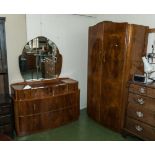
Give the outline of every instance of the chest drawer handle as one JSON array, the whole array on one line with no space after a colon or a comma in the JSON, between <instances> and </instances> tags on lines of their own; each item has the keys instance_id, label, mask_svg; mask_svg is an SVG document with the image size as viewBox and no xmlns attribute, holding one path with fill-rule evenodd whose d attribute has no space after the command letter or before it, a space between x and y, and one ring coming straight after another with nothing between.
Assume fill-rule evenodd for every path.
<instances>
[{"instance_id":1,"label":"chest drawer handle","mask_svg":"<svg viewBox=\"0 0 155 155\"><path fill-rule=\"evenodd\" d=\"M144 105L144 101L143 98L141 98L139 99L138 97L137 102L142 105L143 103Z\"/></svg>"},{"instance_id":2,"label":"chest drawer handle","mask_svg":"<svg viewBox=\"0 0 155 155\"><path fill-rule=\"evenodd\" d=\"M139 118L141 118L145 115L141 112L137 111L136 113Z\"/></svg>"},{"instance_id":3,"label":"chest drawer handle","mask_svg":"<svg viewBox=\"0 0 155 155\"><path fill-rule=\"evenodd\" d=\"M144 94L145 92L145 88L141 87L139 90L140 93Z\"/></svg>"},{"instance_id":4,"label":"chest drawer handle","mask_svg":"<svg viewBox=\"0 0 155 155\"><path fill-rule=\"evenodd\" d=\"M140 125L136 125L135 127L137 131L141 132L142 130L143 132L143 129Z\"/></svg>"}]
</instances>

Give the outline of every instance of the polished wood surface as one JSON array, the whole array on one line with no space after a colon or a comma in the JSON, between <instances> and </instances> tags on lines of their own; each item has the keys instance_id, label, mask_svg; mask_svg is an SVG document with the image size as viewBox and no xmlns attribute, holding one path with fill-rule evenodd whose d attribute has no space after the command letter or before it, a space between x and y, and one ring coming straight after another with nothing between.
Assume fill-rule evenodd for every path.
<instances>
[{"instance_id":1,"label":"polished wood surface","mask_svg":"<svg viewBox=\"0 0 155 155\"><path fill-rule=\"evenodd\" d=\"M88 104L87 106L88 110L88 114L92 117L97 121L100 121L100 108L101 86L102 68L102 64L101 60L102 56L101 57L102 51L102 41L103 33L102 24L98 24L95 28L91 27L89 29L89 44L88 49L89 47L88 60L88 87L87 92L88 90L87 96L88 94L87 100Z\"/></svg>"},{"instance_id":2,"label":"polished wood surface","mask_svg":"<svg viewBox=\"0 0 155 155\"><path fill-rule=\"evenodd\" d=\"M20 136L40 131L48 129L57 127L64 124L68 123L79 118L79 95L78 82L74 80L67 78L58 78L58 79L38 81L16 83L11 85L12 96L14 101L15 117L16 132L18 136ZM22 89L27 85L31 86L31 88L29 89Z\"/></svg>"},{"instance_id":3,"label":"polished wood surface","mask_svg":"<svg viewBox=\"0 0 155 155\"><path fill-rule=\"evenodd\" d=\"M150 84L144 84L136 82L129 82L128 103L127 101L126 110L126 115L124 131L127 131L125 132L130 133L139 137L142 139L147 140L155 140L155 132L154 134L155 128L155 116L154 118L155 110L155 104L154 106L155 100L155 87L154 83Z\"/></svg>"},{"instance_id":4,"label":"polished wood surface","mask_svg":"<svg viewBox=\"0 0 155 155\"><path fill-rule=\"evenodd\" d=\"M124 85L125 61L126 60L125 56L126 44L125 45L126 39L125 41L126 35L127 23L118 24L116 23L108 23L104 25L105 34L104 35L103 41L104 45L103 46L104 50L103 51L104 57L102 61L102 73L101 96L100 115L100 120L102 124L108 127L113 129L118 130L120 129L122 116L121 116L123 104L123 95L124 91L123 89Z\"/></svg>"},{"instance_id":5,"label":"polished wood surface","mask_svg":"<svg viewBox=\"0 0 155 155\"><path fill-rule=\"evenodd\" d=\"M141 57L145 55L146 51L147 40L148 34L148 27L146 26L137 25L125 23L116 23L108 21L98 23L98 24L89 28L89 33L88 72L88 98L87 102L88 112L89 116L104 125L114 130L119 131L123 128L125 104L127 96L127 91L126 87L127 81L133 77L133 74L143 74L143 65Z\"/></svg>"}]
</instances>

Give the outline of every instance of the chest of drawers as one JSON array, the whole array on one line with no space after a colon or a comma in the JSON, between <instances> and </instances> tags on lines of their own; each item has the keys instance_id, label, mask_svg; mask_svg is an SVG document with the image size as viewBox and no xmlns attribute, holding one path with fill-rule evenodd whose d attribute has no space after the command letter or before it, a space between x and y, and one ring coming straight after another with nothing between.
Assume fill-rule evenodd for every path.
<instances>
[{"instance_id":1,"label":"chest of drawers","mask_svg":"<svg viewBox=\"0 0 155 155\"><path fill-rule=\"evenodd\" d=\"M150 84L144 84L132 82L129 82L128 93L128 99L126 108L125 125L125 131L126 131L142 139L147 140L155 140L155 85L154 83Z\"/></svg>"},{"instance_id":2,"label":"chest of drawers","mask_svg":"<svg viewBox=\"0 0 155 155\"><path fill-rule=\"evenodd\" d=\"M12 84L11 87L12 96L14 105L15 117L15 124L16 134L19 136L25 135L57 127L75 120L78 119L79 115L79 95L78 82L72 79L66 78L59 78L59 79L34 82L27 82ZM27 85L31 86L31 88L27 89L22 89Z\"/></svg>"},{"instance_id":3,"label":"chest of drawers","mask_svg":"<svg viewBox=\"0 0 155 155\"><path fill-rule=\"evenodd\" d=\"M13 116L12 105L12 101L10 96L8 95L0 95L0 133L2 134L6 134L12 137L13 135Z\"/></svg>"}]
</instances>

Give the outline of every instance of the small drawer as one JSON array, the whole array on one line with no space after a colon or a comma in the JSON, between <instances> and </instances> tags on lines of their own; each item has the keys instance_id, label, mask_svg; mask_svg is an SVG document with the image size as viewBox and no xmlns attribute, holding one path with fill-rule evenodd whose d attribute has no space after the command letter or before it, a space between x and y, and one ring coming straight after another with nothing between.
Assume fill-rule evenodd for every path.
<instances>
[{"instance_id":1,"label":"small drawer","mask_svg":"<svg viewBox=\"0 0 155 155\"><path fill-rule=\"evenodd\" d=\"M4 106L0 106L0 115L7 114L11 113L11 105L2 105Z\"/></svg>"},{"instance_id":2,"label":"small drawer","mask_svg":"<svg viewBox=\"0 0 155 155\"><path fill-rule=\"evenodd\" d=\"M126 121L125 128L132 133L133 133L139 137L140 137L146 140L155 140L155 128L139 121L135 120L131 118L127 117Z\"/></svg>"},{"instance_id":3,"label":"small drawer","mask_svg":"<svg viewBox=\"0 0 155 155\"><path fill-rule=\"evenodd\" d=\"M32 89L31 90L31 96L32 100L34 97L36 99L45 97L49 95L49 91L48 88L44 87L45 88L40 88L34 89L36 88ZM28 99L28 95L27 97L24 99Z\"/></svg>"},{"instance_id":4,"label":"small drawer","mask_svg":"<svg viewBox=\"0 0 155 155\"><path fill-rule=\"evenodd\" d=\"M128 100L129 103L140 104L138 105L143 105L147 103L146 98L147 97L142 96L137 94L129 93Z\"/></svg>"},{"instance_id":5,"label":"small drawer","mask_svg":"<svg viewBox=\"0 0 155 155\"><path fill-rule=\"evenodd\" d=\"M140 94L129 93L128 97L128 101L129 103L138 105L142 108L145 108L149 110L155 110L155 99L153 98L151 98L146 96L138 95Z\"/></svg>"},{"instance_id":6,"label":"small drawer","mask_svg":"<svg viewBox=\"0 0 155 155\"><path fill-rule=\"evenodd\" d=\"M67 93L68 91L68 85L64 83L65 84L54 85L53 88L53 95L57 95Z\"/></svg>"},{"instance_id":7,"label":"small drawer","mask_svg":"<svg viewBox=\"0 0 155 155\"><path fill-rule=\"evenodd\" d=\"M141 121L145 123L149 124L153 126L155 126L155 109L154 111L143 108L142 108L138 105L129 103L128 106L127 110L127 114L128 116Z\"/></svg>"},{"instance_id":8,"label":"small drawer","mask_svg":"<svg viewBox=\"0 0 155 155\"><path fill-rule=\"evenodd\" d=\"M68 90L71 91L77 91L78 89L78 83L70 83L72 84L68 84Z\"/></svg>"},{"instance_id":9,"label":"small drawer","mask_svg":"<svg viewBox=\"0 0 155 155\"><path fill-rule=\"evenodd\" d=\"M65 80L61 80L68 85L68 91L77 91L78 89L78 82L74 80L70 79L63 79Z\"/></svg>"},{"instance_id":10,"label":"small drawer","mask_svg":"<svg viewBox=\"0 0 155 155\"><path fill-rule=\"evenodd\" d=\"M6 133L4 134L12 133L13 132L13 128L12 124L6 124L4 125L0 125L0 133Z\"/></svg>"},{"instance_id":11,"label":"small drawer","mask_svg":"<svg viewBox=\"0 0 155 155\"><path fill-rule=\"evenodd\" d=\"M12 115L8 115L4 116L0 116L0 125L8 124L12 122Z\"/></svg>"},{"instance_id":12,"label":"small drawer","mask_svg":"<svg viewBox=\"0 0 155 155\"><path fill-rule=\"evenodd\" d=\"M144 86L134 84L130 84L129 88L129 92L137 93L138 94L147 95L147 88Z\"/></svg>"}]
</instances>

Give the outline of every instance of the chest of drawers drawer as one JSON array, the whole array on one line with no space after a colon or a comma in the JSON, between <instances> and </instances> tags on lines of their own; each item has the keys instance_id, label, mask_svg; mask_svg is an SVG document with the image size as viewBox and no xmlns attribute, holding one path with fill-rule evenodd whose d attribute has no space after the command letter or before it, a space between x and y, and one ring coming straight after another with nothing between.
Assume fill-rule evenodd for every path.
<instances>
[{"instance_id":1,"label":"chest of drawers drawer","mask_svg":"<svg viewBox=\"0 0 155 155\"><path fill-rule=\"evenodd\" d=\"M125 128L130 132L135 135L145 140L155 140L155 128L144 123L128 117L127 116L126 121Z\"/></svg>"},{"instance_id":2,"label":"chest of drawers drawer","mask_svg":"<svg viewBox=\"0 0 155 155\"><path fill-rule=\"evenodd\" d=\"M136 105L140 108L143 109L141 108L145 108L149 110L153 110L151 111L155 110L155 99L153 98L151 98L146 96L138 95L140 94L129 93L128 98L128 104L132 104Z\"/></svg>"},{"instance_id":3,"label":"chest of drawers drawer","mask_svg":"<svg viewBox=\"0 0 155 155\"><path fill-rule=\"evenodd\" d=\"M129 88L129 92L137 93L138 94L147 95L147 88L148 87L139 85L131 84L130 84Z\"/></svg>"},{"instance_id":4,"label":"chest of drawers drawer","mask_svg":"<svg viewBox=\"0 0 155 155\"><path fill-rule=\"evenodd\" d=\"M7 115L3 116L5 115L1 116L0 114L0 125L8 124L12 122L12 115L8 114L10 115Z\"/></svg>"},{"instance_id":5,"label":"chest of drawers drawer","mask_svg":"<svg viewBox=\"0 0 155 155\"><path fill-rule=\"evenodd\" d=\"M13 120L13 110L12 99L11 99L9 94L7 95L1 94L0 97L0 134L6 134L10 136L13 136L14 129L13 131L14 126L13 123L14 123Z\"/></svg>"},{"instance_id":6,"label":"chest of drawers drawer","mask_svg":"<svg viewBox=\"0 0 155 155\"><path fill-rule=\"evenodd\" d=\"M130 84L129 87L129 92L136 93L137 94L146 96L150 97L155 98L155 85L152 87L151 88L149 84L149 86L144 84L142 85L134 84Z\"/></svg>"},{"instance_id":7,"label":"chest of drawers drawer","mask_svg":"<svg viewBox=\"0 0 155 155\"><path fill-rule=\"evenodd\" d=\"M11 113L11 105L4 105L0 106L0 115L3 115Z\"/></svg>"},{"instance_id":8,"label":"chest of drawers drawer","mask_svg":"<svg viewBox=\"0 0 155 155\"><path fill-rule=\"evenodd\" d=\"M132 118L140 121L144 123L146 123L152 126L155 126L155 110L149 110L142 107L138 105L136 105L129 103L128 105L127 112L127 116L131 117Z\"/></svg>"},{"instance_id":9,"label":"chest of drawers drawer","mask_svg":"<svg viewBox=\"0 0 155 155\"><path fill-rule=\"evenodd\" d=\"M0 133L1 133L10 134L8 135L13 134L12 131L13 133L13 128L12 124L6 124L4 125L0 125Z\"/></svg>"}]
</instances>

